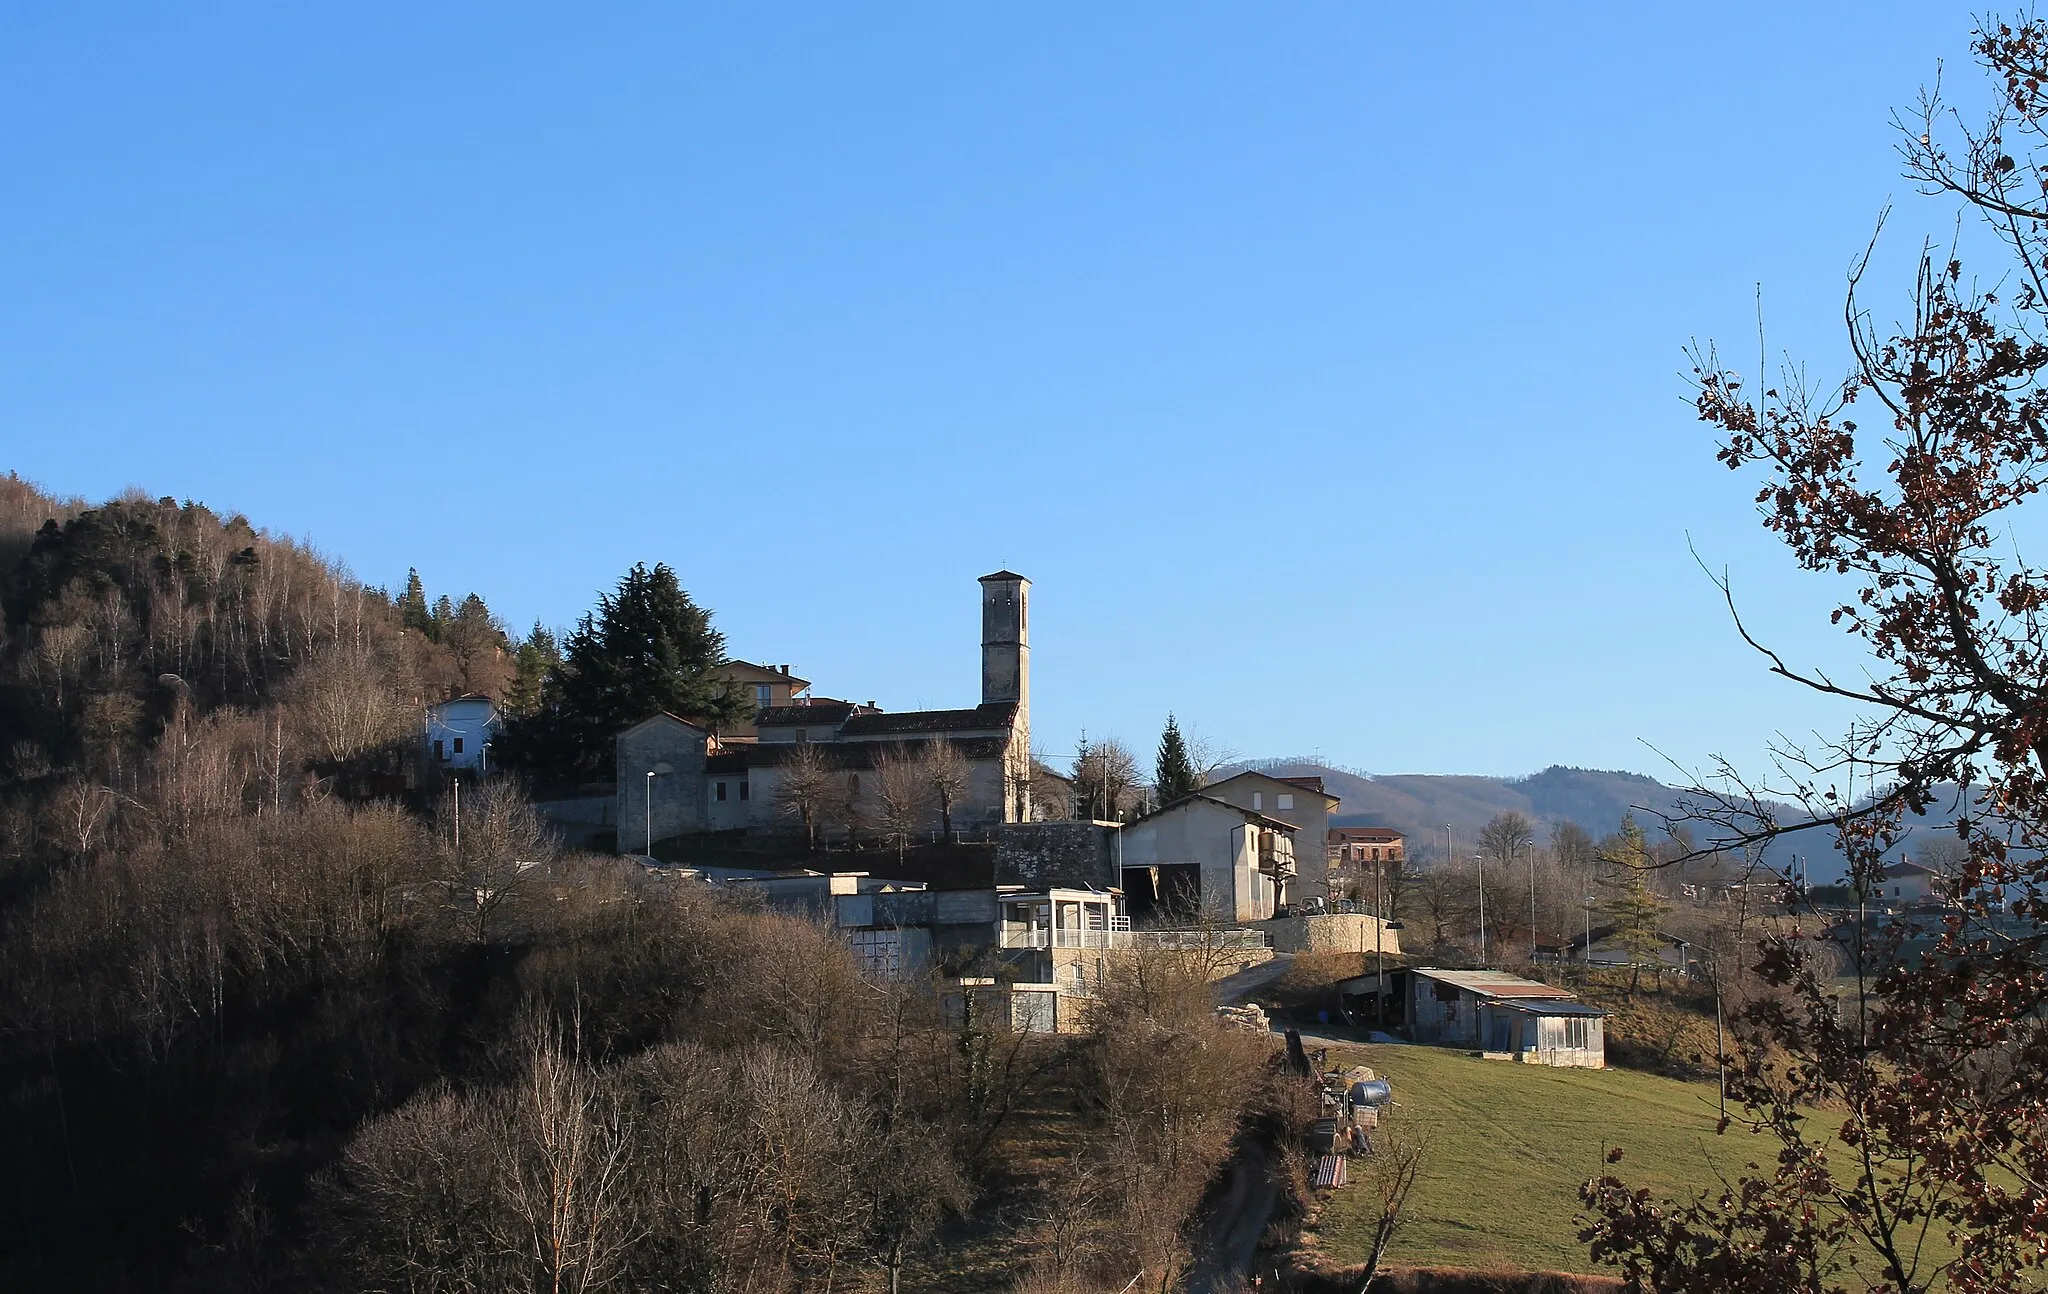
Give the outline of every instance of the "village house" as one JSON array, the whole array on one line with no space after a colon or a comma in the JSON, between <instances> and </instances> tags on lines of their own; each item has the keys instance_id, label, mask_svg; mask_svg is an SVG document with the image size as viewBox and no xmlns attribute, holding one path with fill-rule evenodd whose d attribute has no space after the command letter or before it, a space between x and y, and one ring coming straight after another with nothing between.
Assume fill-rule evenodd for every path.
<instances>
[{"instance_id":1,"label":"village house","mask_svg":"<svg viewBox=\"0 0 2048 1294\"><path fill-rule=\"evenodd\" d=\"M782 670L735 663L733 685L764 688L775 703L757 712L747 733L726 738L678 716L658 713L619 733L616 743L616 814L618 846L623 853L648 849L651 843L713 831L788 835L801 830L777 790L793 764L822 763L836 780L833 811L818 814L821 839L840 840L877 818L875 769L884 758L917 761L942 741L962 761L965 771L949 813L955 836L983 836L1000 824L1031 821L1028 602L1030 581L1012 571L982 576L981 702L974 707L889 713L874 705L802 695L809 683ZM940 820L935 811L926 828L936 835Z\"/></svg>"},{"instance_id":2,"label":"village house","mask_svg":"<svg viewBox=\"0 0 2048 1294\"><path fill-rule=\"evenodd\" d=\"M754 717L764 711L790 706L806 699L810 685L808 680L793 675L791 664L765 666L732 659L718 670L729 690L737 690L753 703L749 718L720 732L720 741L741 741L758 735Z\"/></svg>"},{"instance_id":3,"label":"village house","mask_svg":"<svg viewBox=\"0 0 2048 1294\"><path fill-rule=\"evenodd\" d=\"M502 725L495 702L486 695L469 693L428 707L422 737L423 748L433 767L445 770L477 771L486 767L486 747Z\"/></svg>"},{"instance_id":4,"label":"village house","mask_svg":"<svg viewBox=\"0 0 2048 1294\"><path fill-rule=\"evenodd\" d=\"M1296 873L1294 824L1202 793L1186 796L1125 825L1120 834L1122 890L1129 896L1133 917L1143 920L1185 920L1201 918L1230 922L1265 921L1278 913Z\"/></svg>"},{"instance_id":5,"label":"village house","mask_svg":"<svg viewBox=\"0 0 2048 1294\"><path fill-rule=\"evenodd\" d=\"M1364 870L1372 864L1403 862L1405 857L1405 834L1391 828L1368 826L1329 828L1326 834L1326 853L1331 867Z\"/></svg>"},{"instance_id":6,"label":"village house","mask_svg":"<svg viewBox=\"0 0 2048 1294\"><path fill-rule=\"evenodd\" d=\"M1906 858L1883 869L1872 898L1889 904L1910 905L1938 901L1943 895L1943 879L1940 872Z\"/></svg>"},{"instance_id":7,"label":"village house","mask_svg":"<svg viewBox=\"0 0 2048 1294\"><path fill-rule=\"evenodd\" d=\"M1329 815L1342 803L1340 798L1325 791L1321 777L1281 777L1254 770L1247 770L1203 787L1202 795L1294 824L1297 841L1312 842L1325 839ZM1328 861L1297 848L1295 861L1298 873L1284 900L1291 904L1325 901L1331 898Z\"/></svg>"}]
</instances>

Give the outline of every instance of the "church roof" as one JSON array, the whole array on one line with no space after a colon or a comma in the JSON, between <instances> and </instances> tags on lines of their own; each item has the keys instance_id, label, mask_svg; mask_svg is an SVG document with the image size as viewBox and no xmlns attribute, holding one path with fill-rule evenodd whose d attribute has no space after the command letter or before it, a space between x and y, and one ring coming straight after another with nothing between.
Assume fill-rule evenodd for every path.
<instances>
[{"instance_id":1,"label":"church roof","mask_svg":"<svg viewBox=\"0 0 2048 1294\"><path fill-rule=\"evenodd\" d=\"M862 708L851 702L819 699L806 704L770 707L761 710L755 721L757 727L817 725L830 726L839 724Z\"/></svg>"},{"instance_id":2,"label":"church roof","mask_svg":"<svg viewBox=\"0 0 2048 1294\"><path fill-rule=\"evenodd\" d=\"M840 731L843 738L857 738L916 733L939 733L968 730L1007 729L1013 722L1017 707L1015 702L988 703L968 709L930 710L891 713L873 712L855 714L848 719Z\"/></svg>"},{"instance_id":3,"label":"church roof","mask_svg":"<svg viewBox=\"0 0 2048 1294\"><path fill-rule=\"evenodd\" d=\"M1029 582L1027 578L1008 569L1004 569L978 578L978 582L991 582L1008 581Z\"/></svg>"}]
</instances>

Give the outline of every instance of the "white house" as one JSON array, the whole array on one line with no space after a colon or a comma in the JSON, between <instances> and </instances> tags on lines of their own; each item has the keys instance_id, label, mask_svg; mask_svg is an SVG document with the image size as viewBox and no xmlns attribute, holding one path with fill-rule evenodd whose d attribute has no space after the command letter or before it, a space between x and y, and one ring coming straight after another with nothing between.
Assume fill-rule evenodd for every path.
<instances>
[{"instance_id":1,"label":"white house","mask_svg":"<svg viewBox=\"0 0 2048 1294\"><path fill-rule=\"evenodd\" d=\"M1286 899L1286 888L1295 876L1294 824L1200 793L1179 799L1125 826L1121 834L1120 873L1134 918L1201 915L1230 922L1266 921Z\"/></svg>"},{"instance_id":2,"label":"white house","mask_svg":"<svg viewBox=\"0 0 2048 1294\"><path fill-rule=\"evenodd\" d=\"M436 767L448 770L487 770L485 747L502 725L493 699L479 694L469 694L429 707L423 737L426 753Z\"/></svg>"},{"instance_id":3,"label":"white house","mask_svg":"<svg viewBox=\"0 0 2048 1294\"><path fill-rule=\"evenodd\" d=\"M1906 859L1884 868L1876 892L1872 897L1887 903L1909 904L1930 902L1942 897L1942 876L1933 869Z\"/></svg>"}]
</instances>

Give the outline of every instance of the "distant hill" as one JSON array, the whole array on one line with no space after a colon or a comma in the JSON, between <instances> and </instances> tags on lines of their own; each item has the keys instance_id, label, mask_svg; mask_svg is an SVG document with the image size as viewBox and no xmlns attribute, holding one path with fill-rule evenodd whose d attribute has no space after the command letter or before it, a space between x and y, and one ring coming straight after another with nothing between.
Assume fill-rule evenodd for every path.
<instances>
[{"instance_id":1,"label":"distant hill","mask_svg":"<svg viewBox=\"0 0 2048 1294\"><path fill-rule=\"evenodd\" d=\"M1554 766L1521 778L1450 775L1379 775L1333 767L1307 759L1266 759L1241 762L1230 769L1253 768L1280 775L1321 776L1328 791L1343 800L1331 820L1334 826L1385 826L1404 832L1416 852L1430 857L1442 851L1444 826L1450 824L1460 850L1469 848L1486 822L1501 811L1516 811L1542 825L1538 836L1547 838L1549 826L1573 820L1597 839L1614 830L1631 809L1652 835L1659 829L1652 813L1678 814L1685 792L1638 773ZM1806 872L1816 884L1838 880L1845 866L1825 829L1772 843L1763 856L1764 865L1783 871L1796 853L1805 858ZM1928 816L1909 820L1900 843L1886 855L1894 859L1940 848L1936 841L1953 842L1949 823L1958 808L1958 787L1938 786ZM1797 821L1800 811L1782 803L1777 807L1781 822Z\"/></svg>"},{"instance_id":2,"label":"distant hill","mask_svg":"<svg viewBox=\"0 0 2048 1294\"><path fill-rule=\"evenodd\" d=\"M1522 778L1406 774L1371 776L1307 761L1257 760L1242 765L1281 775L1321 776L1327 790L1343 799L1331 821L1336 826L1387 826L1404 832L1417 850L1434 842L1440 851L1446 823L1462 846L1472 844L1484 823L1501 812L1516 811L1547 827L1569 819L1597 838L1614 830L1631 809L1676 812L1682 793L1642 774L1554 766Z\"/></svg>"}]
</instances>

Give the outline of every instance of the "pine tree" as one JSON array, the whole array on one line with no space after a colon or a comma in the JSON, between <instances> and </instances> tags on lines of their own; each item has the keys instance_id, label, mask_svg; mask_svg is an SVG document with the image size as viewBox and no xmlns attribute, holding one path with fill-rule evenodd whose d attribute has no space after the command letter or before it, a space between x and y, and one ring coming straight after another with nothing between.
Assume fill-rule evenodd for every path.
<instances>
[{"instance_id":1,"label":"pine tree","mask_svg":"<svg viewBox=\"0 0 2048 1294\"><path fill-rule=\"evenodd\" d=\"M507 758L547 774L600 776L610 770L614 736L622 729L663 711L716 730L749 716L751 695L727 688L717 669L726 661L723 635L711 626L711 613L695 604L666 565L635 564L611 594L602 594L596 613L586 613L562 645L561 663L548 670L536 710L506 733Z\"/></svg>"},{"instance_id":2,"label":"pine tree","mask_svg":"<svg viewBox=\"0 0 2048 1294\"><path fill-rule=\"evenodd\" d=\"M1194 767L1176 717L1170 712L1160 741L1155 764L1155 794L1160 805L1168 804L1200 789L1201 781Z\"/></svg>"},{"instance_id":3,"label":"pine tree","mask_svg":"<svg viewBox=\"0 0 2048 1294\"><path fill-rule=\"evenodd\" d=\"M513 674L502 700L502 708L510 717L521 718L535 713L540 705L543 686L550 673L561 664L561 654L555 635L537 620L526 639L518 644L513 653Z\"/></svg>"},{"instance_id":4,"label":"pine tree","mask_svg":"<svg viewBox=\"0 0 2048 1294\"><path fill-rule=\"evenodd\" d=\"M1632 996L1639 984L1640 972L1645 966L1658 967L1663 938L1659 925L1669 909L1650 888L1649 879L1653 865L1643 832L1632 815L1625 815L1618 835L1605 852L1605 859L1620 869L1618 894L1600 905L1603 913L1613 924L1612 937L1627 955L1631 973L1629 992Z\"/></svg>"},{"instance_id":5,"label":"pine tree","mask_svg":"<svg viewBox=\"0 0 2048 1294\"><path fill-rule=\"evenodd\" d=\"M438 630L424 592L423 584L416 568L409 568L406 588L398 604L402 624L407 628L415 630L432 639L438 638Z\"/></svg>"}]
</instances>

